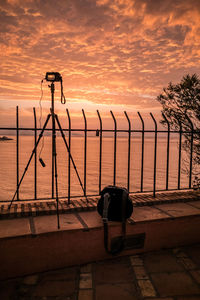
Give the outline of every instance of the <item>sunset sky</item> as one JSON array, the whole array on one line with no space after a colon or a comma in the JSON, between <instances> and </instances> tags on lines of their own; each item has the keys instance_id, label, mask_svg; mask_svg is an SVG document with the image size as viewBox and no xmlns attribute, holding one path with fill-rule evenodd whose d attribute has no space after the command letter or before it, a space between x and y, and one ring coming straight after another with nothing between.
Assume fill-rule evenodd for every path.
<instances>
[{"instance_id":1,"label":"sunset sky","mask_svg":"<svg viewBox=\"0 0 200 300\"><path fill-rule=\"evenodd\" d=\"M155 97L162 92L162 88L167 86L170 81L179 82L184 75L195 73L200 76L200 0L58 0L0 0L0 122L1 126L13 125L15 121L15 106L19 105L24 124L29 125L29 117L32 117L32 106L39 107L40 91L40 84L46 72L53 71L60 72L63 78L65 96L68 103L63 107L58 101L57 108L62 115L68 107L74 117L78 117L83 107L88 116L96 115L96 110L109 114L110 109L119 114L126 110L133 113L138 111L146 113L152 111L156 114L161 108ZM50 93L47 83L43 82L44 96L42 101L43 109L43 115L48 110L50 103ZM60 89L56 83L56 98L59 102Z\"/></svg>"}]
</instances>

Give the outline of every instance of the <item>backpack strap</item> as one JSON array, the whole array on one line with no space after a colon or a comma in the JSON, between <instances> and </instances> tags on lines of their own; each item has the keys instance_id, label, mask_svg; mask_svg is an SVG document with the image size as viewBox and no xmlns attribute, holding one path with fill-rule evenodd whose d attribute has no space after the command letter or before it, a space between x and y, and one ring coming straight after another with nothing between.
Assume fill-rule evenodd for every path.
<instances>
[{"instance_id":1,"label":"backpack strap","mask_svg":"<svg viewBox=\"0 0 200 300\"><path fill-rule=\"evenodd\" d=\"M108 221L108 210L111 198L110 199L110 195L109 193L105 193L104 195L104 199L103 212L102 219L103 217L103 222L106 221Z\"/></svg>"},{"instance_id":2,"label":"backpack strap","mask_svg":"<svg viewBox=\"0 0 200 300\"><path fill-rule=\"evenodd\" d=\"M103 216L104 234L104 245L106 252L110 254L115 255L119 253L123 250L126 233L126 220L125 216L126 206L127 194L124 190L122 194L122 235L118 245L117 245L115 249L113 249L109 250L108 245L108 239L109 235L108 230L108 210L110 201L110 197L109 193L106 193L104 196L104 203Z\"/></svg>"}]
</instances>

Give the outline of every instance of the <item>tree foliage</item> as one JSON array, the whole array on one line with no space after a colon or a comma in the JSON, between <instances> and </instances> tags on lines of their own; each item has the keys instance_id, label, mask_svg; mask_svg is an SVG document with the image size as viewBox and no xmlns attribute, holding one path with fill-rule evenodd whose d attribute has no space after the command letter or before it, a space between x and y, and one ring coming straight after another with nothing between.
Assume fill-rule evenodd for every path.
<instances>
[{"instance_id":1,"label":"tree foliage","mask_svg":"<svg viewBox=\"0 0 200 300\"><path fill-rule=\"evenodd\" d=\"M168 120L171 128L172 129L180 130L180 125L182 128L184 138L184 142L183 146L189 156L191 148L191 139L193 138L193 162L194 166L200 166L200 80L196 74L190 75L188 74L182 78L181 82L177 84L169 83L167 88L163 88L163 93L158 96L157 99L161 104L163 108L162 111ZM166 125L166 121L164 119L160 122ZM193 136L191 132L193 127Z\"/></svg>"}]
</instances>

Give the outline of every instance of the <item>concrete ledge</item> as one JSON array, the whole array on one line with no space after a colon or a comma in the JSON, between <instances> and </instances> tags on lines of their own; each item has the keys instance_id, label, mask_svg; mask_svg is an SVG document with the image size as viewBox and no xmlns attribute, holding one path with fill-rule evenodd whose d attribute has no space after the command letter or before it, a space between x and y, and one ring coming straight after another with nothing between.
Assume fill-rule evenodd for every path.
<instances>
[{"instance_id":1,"label":"concrete ledge","mask_svg":"<svg viewBox=\"0 0 200 300\"><path fill-rule=\"evenodd\" d=\"M0 264L1 266L0 279L9 278L49 270L56 269L79 264L84 264L92 261L113 258L105 252L102 222L101 218L95 210L90 212L85 212L66 214L60 216L61 229L57 230L57 223L56 216L42 216L18 219L0 220ZM127 236L136 234L145 233L146 237L144 247L140 249L132 249L123 251L120 255L130 255L164 248L168 248L191 244L200 242L200 201L195 201L188 203L179 203L158 205L147 207L135 207L132 217L133 222L127 223ZM121 224L114 222L110 222L109 233L109 239L116 237L121 235Z\"/></svg>"},{"instance_id":2,"label":"concrete ledge","mask_svg":"<svg viewBox=\"0 0 200 300\"><path fill-rule=\"evenodd\" d=\"M49 215L56 214L56 203L55 199L47 201L48 200L20 201L14 201L10 209L9 208L9 202L1 202L0 207L0 219L6 219L23 217L34 216ZM178 191L174 192L170 191L166 192L157 192L155 197L153 197L152 193L145 193L131 194L130 197L133 203L134 207L140 207L163 204L177 203L181 203L200 200L200 192L191 190L187 191ZM84 198L70 200L70 204L68 204L68 201L60 199L58 208L60 213L66 213L86 211L95 211L99 197L89 197L87 202Z\"/></svg>"}]
</instances>

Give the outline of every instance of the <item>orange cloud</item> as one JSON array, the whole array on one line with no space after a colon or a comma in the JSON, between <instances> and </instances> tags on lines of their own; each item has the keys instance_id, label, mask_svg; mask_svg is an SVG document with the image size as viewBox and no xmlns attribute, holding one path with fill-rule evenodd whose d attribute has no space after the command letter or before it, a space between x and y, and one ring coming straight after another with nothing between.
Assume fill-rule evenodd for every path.
<instances>
[{"instance_id":1,"label":"orange cloud","mask_svg":"<svg viewBox=\"0 0 200 300\"><path fill-rule=\"evenodd\" d=\"M0 101L22 100L30 102L30 107L40 96L40 83L47 71L57 71L62 74L64 83L64 90L67 100L79 104L78 110L82 104L90 109L102 103L109 110L110 105L125 107L130 107L134 110L140 109L159 109L159 105L155 99L162 89L170 81L179 81L184 74L191 73L198 73L200 64L200 41L199 36L200 2L196 0L187 1L124 0L88 0L52 1L9 0L0 2L0 19L1 23L0 36ZM50 94L46 84L44 91L44 99L48 101ZM56 98L59 102L59 87L56 87Z\"/></svg>"}]
</instances>

